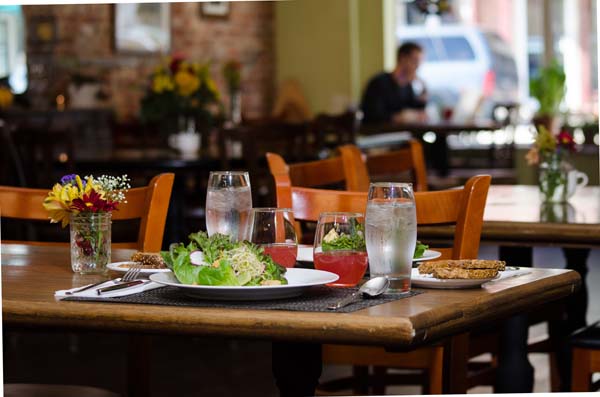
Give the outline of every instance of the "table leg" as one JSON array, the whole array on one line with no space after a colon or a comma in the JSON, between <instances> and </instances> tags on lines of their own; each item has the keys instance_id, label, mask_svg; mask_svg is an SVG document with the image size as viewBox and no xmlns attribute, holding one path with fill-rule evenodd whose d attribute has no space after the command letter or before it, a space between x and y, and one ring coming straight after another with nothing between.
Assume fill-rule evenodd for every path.
<instances>
[{"instance_id":1,"label":"table leg","mask_svg":"<svg viewBox=\"0 0 600 397\"><path fill-rule=\"evenodd\" d=\"M527 315L518 315L510 318L503 322L500 334L497 375L494 390L495 393L531 393L533 390L533 382L534 370L528 359L528 347L527 342L529 323Z\"/></svg>"},{"instance_id":2,"label":"table leg","mask_svg":"<svg viewBox=\"0 0 600 397\"><path fill-rule=\"evenodd\" d=\"M533 367L528 359L528 347L527 343L529 323L527 315L517 315L506 320L503 324L500 334L498 361L498 366L494 391L507 393L512 392L518 393L523 392L529 393L533 391ZM508 265L517 266L531 266L533 261L533 252L531 247L517 246L501 246L499 250L500 259L506 261Z\"/></svg>"},{"instance_id":3,"label":"table leg","mask_svg":"<svg viewBox=\"0 0 600 397\"><path fill-rule=\"evenodd\" d=\"M468 341L469 337L468 332L450 337L444 345L444 353L443 388L444 394L466 394L467 390Z\"/></svg>"},{"instance_id":4,"label":"table leg","mask_svg":"<svg viewBox=\"0 0 600 397\"><path fill-rule=\"evenodd\" d=\"M320 344L308 343L280 342L273 342L272 347L272 370L278 388L282 397L292 397L313 396L321 375L322 369L322 352Z\"/></svg>"},{"instance_id":5,"label":"table leg","mask_svg":"<svg viewBox=\"0 0 600 397\"><path fill-rule=\"evenodd\" d=\"M129 335L128 344L127 379L128 397L147 397L151 395L150 388L150 374L151 352L151 347L152 337L148 335L133 334Z\"/></svg>"}]
</instances>

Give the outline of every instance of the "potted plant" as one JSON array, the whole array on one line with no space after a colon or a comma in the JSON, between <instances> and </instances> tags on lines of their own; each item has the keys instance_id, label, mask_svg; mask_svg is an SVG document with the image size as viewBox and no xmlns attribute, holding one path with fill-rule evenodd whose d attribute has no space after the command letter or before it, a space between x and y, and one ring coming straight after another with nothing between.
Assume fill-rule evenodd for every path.
<instances>
[{"instance_id":1,"label":"potted plant","mask_svg":"<svg viewBox=\"0 0 600 397\"><path fill-rule=\"evenodd\" d=\"M566 77L562 66L554 59L548 66L541 68L538 75L530 80L530 93L538 101L540 106L532 121L537 129L541 124L552 133L557 133L559 128L558 121L559 108L561 103L564 98L566 89L565 84Z\"/></svg>"}]
</instances>

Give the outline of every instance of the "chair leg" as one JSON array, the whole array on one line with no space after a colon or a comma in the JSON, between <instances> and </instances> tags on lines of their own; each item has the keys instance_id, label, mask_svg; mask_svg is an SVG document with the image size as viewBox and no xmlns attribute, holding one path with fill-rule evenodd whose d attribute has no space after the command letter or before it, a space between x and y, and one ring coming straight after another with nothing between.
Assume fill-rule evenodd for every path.
<instances>
[{"instance_id":1,"label":"chair leg","mask_svg":"<svg viewBox=\"0 0 600 397\"><path fill-rule=\"evenodd\" d=\"M428 388L427 393L429 394L438 395L443 393L443 380L444 350L443 346L437 346L432 348L434 349L433 356L430 362L430 365L428 369Z\"/></svg>"},{"instance_id":2,"label":"chair leg","mask_svg":"<svg viewBox=\"0 0 600 397\"><path fill-rule=\"evenodd\" d=\"M444 353L444 376L443 381L444 387L444 393L455 394L466 394L467 390L467 373L468 351L468 343L469 333L465 333L451 336L445 344ZM434 393L432 389L430 393Z\"/></svg>"},{"instance_id":3,"label":"chair leg","mask_svg":"<svg viewBox=\"0 0 600 397\"><path fill-rule=\"evenodd\" d=\"M561 384L561 379L557 359L557 355L555 352L551 352L548 354L550 374L550 378L551 392L560 392Z\"/></svg>"},{"instance_id":4,"label":"chair leg","mask_svg":"<svg viewBox=\"0 0 600 397\"><path fill-rule=\"evenodd\" d=\"M590 368L591 362L591 354L589 350L578 348L573 348L572 369L572 375L571 392L589 392L591 384L591 372Z\"/></svg>"}]
</instances>

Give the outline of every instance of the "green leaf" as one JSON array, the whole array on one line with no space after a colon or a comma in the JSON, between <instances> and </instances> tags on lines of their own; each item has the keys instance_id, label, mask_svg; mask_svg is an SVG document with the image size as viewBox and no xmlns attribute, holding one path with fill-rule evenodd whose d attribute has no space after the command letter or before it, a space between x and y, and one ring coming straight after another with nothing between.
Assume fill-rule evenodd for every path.
<instances>
[{"instance_id":1,"label":"green leaf","mask_svg":"<svg viewBox=\"0 0 600 397\"><path fill-rule=\"evenodd\" d=\"M414 254L413 258L420 258L422 257L424 253L429 247L428 245L424 244L417 240Z\"/></svg>"}]
</instances>

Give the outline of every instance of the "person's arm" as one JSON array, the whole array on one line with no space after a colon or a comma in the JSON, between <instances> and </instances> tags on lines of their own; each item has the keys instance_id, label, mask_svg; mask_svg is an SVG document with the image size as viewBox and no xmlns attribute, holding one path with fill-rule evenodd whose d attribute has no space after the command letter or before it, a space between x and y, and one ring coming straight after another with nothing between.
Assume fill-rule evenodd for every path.
<instances>
[{"instance_id":1,"label":"person's arm","mask_svg":"<svg viewBox=\"0 0 600 397\"><path fill-rule=\"evenodd\" d=\"M385 100L385 93L377 80L371 80L368 85L363 96L361 107L364 116L363 123L377 123L388 122L391 116L386 109Z\"/></svg>"}]
</instances>

